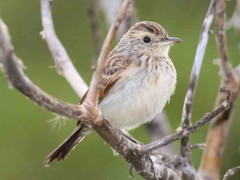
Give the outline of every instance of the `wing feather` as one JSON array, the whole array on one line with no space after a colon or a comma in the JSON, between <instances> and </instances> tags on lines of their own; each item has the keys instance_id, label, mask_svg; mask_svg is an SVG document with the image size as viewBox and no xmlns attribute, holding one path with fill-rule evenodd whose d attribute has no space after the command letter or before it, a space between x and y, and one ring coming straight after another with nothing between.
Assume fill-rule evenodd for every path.
<instances>
[{"instance_id":1,"label":"wing feather","mask_svg":"<svg viewBox=\"0 0 240 180\"><path fill-rule=\"evenodd\" d=\"M108 58L108 60L103 71L102 77L101 78L100 87L99 104L107 94L120 82L125 73L127 73L128 70L130 65L131 65L131 61L128 59L122 56L111 56L111 53ZM87 91L80 101L80 105L83 102L88 92L89 91Z\"/></svg>"}]
</instances>

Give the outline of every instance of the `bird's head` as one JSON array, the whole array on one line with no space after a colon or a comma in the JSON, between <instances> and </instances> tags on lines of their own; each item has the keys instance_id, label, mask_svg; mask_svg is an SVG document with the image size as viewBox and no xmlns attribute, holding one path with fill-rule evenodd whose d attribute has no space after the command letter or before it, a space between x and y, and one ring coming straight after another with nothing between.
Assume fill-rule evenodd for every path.
<instances>
[{"instance_id":1,"label":"bird's head","mask_svg":"<svg viewBox=\"0 0 240 180\"><path fill-rule=\"evenodd\" d=\"M161 56L168 56L169 48L175 44L182 41L181 39L172 37L169 37L167 31L160 25L154 22L143 21L143 22L136 23L136 24L132 26L122 39L122 44L129 46L129 48L133 50L133 51L150 53L151 54Z\"/></svg>"}]
</instances>

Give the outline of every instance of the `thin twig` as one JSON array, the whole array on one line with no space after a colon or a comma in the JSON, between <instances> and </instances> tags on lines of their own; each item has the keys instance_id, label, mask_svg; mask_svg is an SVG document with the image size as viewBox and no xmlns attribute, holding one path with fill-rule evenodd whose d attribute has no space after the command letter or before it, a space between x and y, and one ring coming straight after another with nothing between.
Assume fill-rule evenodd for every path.
<instances>
[{"instance_id":1,"label":"thin twig","mask_svg":"<svg viewBox=\"0 0 240 180\"><path fill-rule=\"evenodd\" d=\"M224 176L223 180L228 180L230 176L236 175L235 174L240 172L240 166L238 166L233 168L232 168L227 171Z\"/></svg>"},{"instance_id":2,"label":"thin twig","mask_svg":"<svg viewBox=\"0 0 240 180\"><path fill-rule=\"evenodd\" d=\"M187 128L181 130L175 133L165 137L159 140L144 146L143 150L141 151L144 153L148 153L152 151L167 145L167 144L172 143L172 142L182 138L188 136L194 132L208 122L222 112L229 108L229 102L231 94L227 89L223 88L219 91L225 93L226 97L226 98L222 103L221 105L211 112L206 114L202 119L195 123L191 126Z\"/></svg>"},{"instance_id":3,"label":"thin twig","mask_svg":"<svg viewBox=\"0 0 240 180\"><path fill-rule=\"evenodd\" d=\"M57 67L60 74L63 75L78 95L80 98L84 95L88 88L86 84L75 68L68 54L59 40L55 32L53 23L52 19L51 8L51 1L49 0L41 0L41 13L42 19L43 33L44 31L43 37L45 38L52 55L55 61L55 63Z\"/></svg>"},{"instance_id":4,"label":"thin twig","mask_svg":"<svg viewBox=\"0 0 240 180\"><path fill-rule=\"evenodd\" d=\"M193 101L195 94L195 90L197 85L201 67L205 53L206 48L208 41L210 28L213 21L215 4L216 0L211 0L206 16L204 20L202 30L197 48L193 66L192 69L189 84L188 90L186 94L183 109L181 126L183 130L184 129L189 127L191 123L191 114ZM181 145L180 154L182 157L187 159L183 162L186 162L188 165L191 164L190 158L189 137L184 137L181 141ZM187 165L183 163L183 168Z\"/></svg>"},{"instance_id":5,"label":"thin twig","mask_svg":"<svg viewBox=\"0 0 240 180\"><path fill-rule=\"evenodd\" d=\"M161 112L163 113L158 114L153 120L145 125L147 131L150 137L152 142L153 142L162 138L170 134L171 134L172 131L170 130L171 128L169 123L165 112ZM175 145L176 144L172 143L159 149L160 152L167 155L172 155L176 154L177 150Z\"/></svg>"},{"instance_id":6,"label":"thin twig","mask_svg":"<svg viewBox=\"0 0 240 180\"><path fill-rule=\"evenodd\" d=\"M100 4L102 10L103 10L105 17L106 20L109 26L115 21L115 16L120 8L123 1L124 0L99 0L99 4ZM132 3L132 7L128 8L127 14L126 14L125 18L121 24L117 33L117 37L120 38L128 31L131 26L137 22L136 13L136 11ZM110 7L112 8L109 8Z\"/></svg>"},{"instance_id":7,"label":"thin twig","mask_svg":"<svg viewBox=\"0 0 240 180\"><path fill-rule=\"evenodd\" d=\"M140 144L133 142L124 135L122 131L112 127L111 125L104 120L100 127L92 123L93 127L104 140L111 145L111 147L124 157L127 161L133 164L135 170L146 179L179 179L179 173L174 167L170 160L160 155L152 155L146 154L141 151L145 147L149 147L148 145L144 146ZM28 79L19 66L13 53L13 46L11 45L8 33L2 21L0 23L0 59L3 59L4 68L9 80L12 84L17 89L26 96L39 105L48 110L68 117L78 119L80 113L79 106L75 105L71 105L61 102L56 99L51 97L43 92L38 88ZM222 110L226 109L228 106L229 94L226 99L221 106L211 113L203 118L203 120L195 124L192 128L186 129L182 132L184 136L190 135L190 131L195 131L207 120L213 116L218 114ZM159 144L157 148L160 148ZM81 112L84 114L85 112Z\"/></svg>"},{"instance_id":8,"label":"thin twig","mask_svg":"<svg viewBox=\"0 0 240 180\"><path fill-rule=\"evenodd\" d=\"M228 135L230 125L232 120L234 109L240 90L240 77L238 69L232 69L232 66L229 60L227 44L224 26L225 26L225 12L226 0L217 0L215 13L216 19L215 18L216 36L216 41L219 55L220 63L220 69L222 72L222 80L220 86L224 86L230 90L232 94L230 101L231 107L226 111L221 114L214 119L211 123L210 129L209 129L206 142L207 145L204 152L200 166L199 173L203 179L215 180L220 178L220 172L223 159L223 154L225 147ZM216 101L216 106L222 103L222 99L219 94Z\"/></svg>"},{"instance_id":9,"label":"thin twig","mask_svg":"<svg viewBox=\"0 0 240 180\"><path fill-rule=\"evenodd\" d=\"M200 149L205 150L203 149L207 146L206 145L205 143L199 143L197 144L191 144L190 147L191 150L196 149Z\"/></svg>"},{"instance_id":10,"label":"thin twig","mask_svg":"<svg viewBox=\"0 0 240 180\"><path fill-rule=\"evenodd\" d=\"M93 75L89 90L89 91L86 98L86 104L90 104L88 105L92 106L92 110L95 114L96 113L97 103L98 105L99 89L99 83L105 63L106 62L108 53L109 53L111 44L114 39L116 35L116 33L122 21L125 16L128 9L128 8L133 1L134 0L125 0L122 5L117 15L116 20L111 26L108 33L106 38L102 47L102 49L98 58L97 66L96 71Z\"/></svg>"}]
</instances>

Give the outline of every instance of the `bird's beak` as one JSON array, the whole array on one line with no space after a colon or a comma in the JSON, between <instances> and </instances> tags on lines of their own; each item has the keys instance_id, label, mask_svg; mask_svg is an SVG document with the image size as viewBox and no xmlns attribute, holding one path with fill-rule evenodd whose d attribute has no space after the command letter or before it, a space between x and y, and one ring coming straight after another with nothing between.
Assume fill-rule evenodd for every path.
<instances>
[{"instance_id":1,"label":"bird's beak","mask_svg":"<svg viewBox=\"0 0 240 180\"><path fill-rule=\"evenodd\" d=\"M182 41L182 39L173 37L166 37L166 38L155 44L158 44L158 46L163 46L170 45L170 46L180 42Z\"/></svg>"},{"instance_id":2,"label":"bird's beak","mask_svg":"<svg viewBox=\"0 0 240 180\"><path fill-rule=\"evenodd\" d=\"M182 39L173 37L166 37L164 41L172 43L177 43L182 42Z\"/></svg>"}]
</instances>

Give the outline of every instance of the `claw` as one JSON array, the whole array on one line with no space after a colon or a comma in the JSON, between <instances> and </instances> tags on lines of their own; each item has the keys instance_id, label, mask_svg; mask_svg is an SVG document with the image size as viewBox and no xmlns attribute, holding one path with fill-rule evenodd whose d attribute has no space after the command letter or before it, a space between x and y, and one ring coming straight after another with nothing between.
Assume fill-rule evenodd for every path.
<instances>
[{"instance_id":1,"label":"claw","mask_svg":"<svg viewBox=\"0 0 240 180\"><path fill-rule=\"evenodd\" d=\"M134 168L132 164L131 164L129 168L129 173L134 180L135 178L133 174L133 172Z\"/></svg>"},{"instance_id":2,"label":"claw","mask_svg":"<svg viewBox=\"0 0 240 180\"><path fill-rule=\"evenodd\" d=\"M149 154L148 158L149 156L149 160L151 163L151 171L153 172L154 176L153 180L154 179L156 178L156 176L154 168L154 164Z\"/></svg>"}]
</instances>

